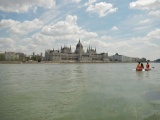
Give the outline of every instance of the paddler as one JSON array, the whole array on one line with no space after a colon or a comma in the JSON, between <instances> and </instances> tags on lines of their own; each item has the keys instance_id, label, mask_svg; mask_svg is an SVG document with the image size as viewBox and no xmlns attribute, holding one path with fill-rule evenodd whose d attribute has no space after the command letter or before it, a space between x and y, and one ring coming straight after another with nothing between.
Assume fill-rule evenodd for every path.
<instances>
[{"instance_id":1,"label":"paddler","mask_svg":"<svg viewBox=\"0 0 160 120\"><path fill-rule=\"evenodd\" d=\"M136 68L137 69L142 69L142 67L140 63L141 62L139 62Z\"/></svg>"},{"instance_id":2,"label":"paddler","mask_svg":"<svg viewBox=\"0 0 160 120\"><path fill-rule=\"evenodd\" d=\"M150 66L148 62L147 61L146 68L149 69L150 67Z\"/></svg>"}]
</instances>

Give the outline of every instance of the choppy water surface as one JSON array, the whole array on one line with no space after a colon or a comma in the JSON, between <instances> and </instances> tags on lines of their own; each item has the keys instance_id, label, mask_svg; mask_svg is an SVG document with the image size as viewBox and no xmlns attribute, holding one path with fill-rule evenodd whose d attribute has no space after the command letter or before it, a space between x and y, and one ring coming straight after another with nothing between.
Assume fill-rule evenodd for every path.
<instances>
[{"instance_id":1,"label":"choppy water surface","mask_svg":"<svg viewBox=\"0 0 160 120\"><path fill-rule=\"evenodd\" d=\"M107 63L109 64L0 64L0 120L159 120L160 118L160 64L151 63L151 65L155 67L152 71L140 72L134 71L136 63L122 63L113 64Z\"/></svg>"}]
</instances>

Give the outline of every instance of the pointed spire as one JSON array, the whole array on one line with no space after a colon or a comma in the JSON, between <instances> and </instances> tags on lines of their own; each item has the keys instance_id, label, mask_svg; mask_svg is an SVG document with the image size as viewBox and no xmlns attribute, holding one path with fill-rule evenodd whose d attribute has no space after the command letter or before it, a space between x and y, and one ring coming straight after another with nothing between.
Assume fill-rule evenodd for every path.
<instances>
[{"instance_id":1,"label":"pointed spire","mask_svg":"<svg viewBox=\"0 0 160 120\"><path fill-rule=\"evenodd\" d=\"M79 42L80 44L80 40L79 38Z\"/></svg>"}]
</instances>

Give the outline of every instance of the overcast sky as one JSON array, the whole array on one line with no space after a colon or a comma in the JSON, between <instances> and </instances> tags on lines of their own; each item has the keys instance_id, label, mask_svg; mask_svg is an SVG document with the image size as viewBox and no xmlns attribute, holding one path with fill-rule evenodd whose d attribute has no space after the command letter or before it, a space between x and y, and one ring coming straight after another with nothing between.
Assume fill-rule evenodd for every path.
<instances>
[{"instance_id":1,"label":"overcast sky","mask_svg":"<svg viewBox=\"0 0 160 120\"><path fill-rule=\"evenodd\" d=\"M75 49L76 45L80 39L85 51L89 45L96 49L98 53L104 52L108 52L109 56L117 53L128 56L135 57L143 58L144 57L150 60L154 60L160 57L160 0L0 0L0 51L4 51L23 52L28 55L33 53L38 54L43 53L48 49L59 49L64 45L72 48L72 53Z\"/></svg>"}]
</instances>

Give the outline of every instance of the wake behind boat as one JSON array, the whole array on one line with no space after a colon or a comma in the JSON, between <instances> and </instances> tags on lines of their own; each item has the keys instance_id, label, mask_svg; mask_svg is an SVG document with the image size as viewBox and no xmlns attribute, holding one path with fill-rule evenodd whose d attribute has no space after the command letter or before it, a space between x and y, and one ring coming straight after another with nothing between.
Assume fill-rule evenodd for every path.
<instances>
[{"instance_id":1,"label":"wake behind boat","mask_svg":"<svg viewBox=\"0 0 160 120\"><path fill-rule=\"evenodd\" d=\"M148 71L153 70L151 68L139 69L135 68L137 69L133 69L133 70L140 71Z\"/></svg>"},{"instance_id":2,"label":"wake behind boat","mask_svg":"<svg viewBox=\"0 0 160 120\"><path fill-rule=\"evenodd\" d=\"M142 69L137 69L136 67L136 71L148 71L150 70Z\"/></svg>"},{"instance_id":3,"label":"wake behind boat","mask_svg":"<svg viewBox=\"0 0 160 120\"><path fill-rule=\"evenodd\" d=\"M150 71L151 69L150 68L142 69L137 69L136 67L136 71Z\"/></svg>"},{"instance_id":4,"label":"wake behind boat","mask_svg":"<svg viewBox=\"0 0 160 120\"><path fill-rule=\"evenodd\" d=\"M136 71L143 71L143 69L141 68L136 68Z\"/></svg>"}]
</instances>

